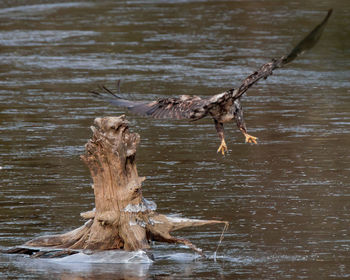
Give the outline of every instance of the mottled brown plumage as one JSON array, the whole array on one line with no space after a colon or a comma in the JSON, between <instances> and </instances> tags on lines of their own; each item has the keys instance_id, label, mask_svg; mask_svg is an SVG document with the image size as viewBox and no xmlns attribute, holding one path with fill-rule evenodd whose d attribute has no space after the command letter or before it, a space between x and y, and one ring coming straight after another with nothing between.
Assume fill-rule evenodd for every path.
<instances>
[{"instance_id":1,"label":"mottled brown plumage","mask_svg":"<svg viewBox=\"0 0 350 280\"><path fill-rule=\"evenodd\" d=\"M152 102L142 101L133 101L124 99L115 94L105 87L102 87L105 93L93 91L95 95L108 101L116 106L128 108L132 112L140 115L149 116L158 119L186 119L195 121L209 115L213 118L217 132L221 140L221 145L217 151L223 154L227 151L224 135L223 124L231 121L235 119L238 127L245 136L246 142L255 143L257 138L248 134L244 120L242 107L240 103L240 97L253 85L261 79L265 79L272 74L273 70L280 68L292 61L304 52L312 48L318 41L332 12L331 8L323 21L312 30L287 56L283 56L265 64L243 81L239 88L235 89L231 89L208 98L201 98L197 96L193 96L183 95L177 98L162 98Z\"/></svg>"}]
</instances>

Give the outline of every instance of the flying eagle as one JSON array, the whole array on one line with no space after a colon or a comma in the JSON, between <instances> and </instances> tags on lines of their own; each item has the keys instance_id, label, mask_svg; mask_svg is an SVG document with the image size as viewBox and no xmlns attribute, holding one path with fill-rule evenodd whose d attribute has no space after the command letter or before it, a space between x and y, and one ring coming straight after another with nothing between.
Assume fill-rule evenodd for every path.
<instances>
[{"instance_id":1,"label":"flying eagle","mask_svg":"<svg viewBox=\"0 0 350 280\"><path fill-rule=\"evenodd\" d=\"M214 121L216 130L221 142L217 152L221 152L224 155L227 151L227 147L224 137L224 123L231 122L234 118L239 129L245 137L245 142L257 144L257 138L247 133L247 129L243 117L243 112L240 99L245 92L253 85L261 79L267 79L268 76L272 75L272 71L277 68L280 68L291 62L305 51L311 49L318 41L332 12L331 8L323 21L312 30L288 55L273 59L259 68L259 69L245 79L239 87L235 89L231 89L208 98L203 98L196 96L183 95L179 97L161 98L155 101L133 101L124 99L114 93L104 86L102 86L103 92L92 91L96 96L105 100L116 106L125 107L130 111L137 114L152 117L158 119L187 119L191 121L195 121L203 118L210 115ZM118 81L118 92L119 90L119 83Z\"/></svg>"}]
</instances>

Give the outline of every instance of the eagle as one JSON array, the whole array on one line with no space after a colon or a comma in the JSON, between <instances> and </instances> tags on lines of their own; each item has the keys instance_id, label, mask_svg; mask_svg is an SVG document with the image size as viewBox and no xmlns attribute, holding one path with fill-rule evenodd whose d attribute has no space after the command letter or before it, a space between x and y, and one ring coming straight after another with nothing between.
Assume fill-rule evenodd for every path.
<instances>
[{"instance_id":1,"label":"eagle","mask_svg":"<svg viewBox=\"0 0 350 280\"><path fill-rule=\"evenodd\" d=\"M235 120L238 128L244 136L246 143L257 143L257 137L248 134L246 125L243 116L243 111L240 99L247 91L249 88L262 79L266 79L272 74L275 69L280 68L289 63L306 51L310 49L318 42L332 12L331 8L324 19L303 39L292 50L288 55L273 59L269 62L263 65L256 71L244 79L240 86L210 97L204 98L197 96L183 95L178 97L160 98L154 101L134 101L125 99L113 92L105 86L101 86L99 91L90 91L96 96L117 106L126 108L133 113L158 119L185 119L191 121L196 121L210 115L213 118L216 130L221 142L217 152L223 155L228 151L224 135L224 124ZM118 92L120 92L120 81L118 81Z\"/></svg>"}]
</instances>

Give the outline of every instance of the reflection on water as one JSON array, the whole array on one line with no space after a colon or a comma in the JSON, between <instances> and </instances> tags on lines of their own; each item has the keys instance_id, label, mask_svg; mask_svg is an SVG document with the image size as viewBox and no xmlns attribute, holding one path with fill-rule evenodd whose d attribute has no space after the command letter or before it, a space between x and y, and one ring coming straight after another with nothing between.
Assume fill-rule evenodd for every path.
<instances>
[{"instance_id":1,"label":"reflection on water","mask_svg":"<svg viewBox=\"0 0 350 280\"><path fill-rule=\"evenodd\" d=\"M125 112L92 98L88 91L103 83L112 87L118 79L122 79L122 92L132 98L149 100L169 95L192 94L209 96L238 85L242 79L271 58L285 54L333 7L334 13L321 40L314 50L250 90L242 100L249 132L260 140L258 145L246 145L234 124L225 126L230 153L226 158L216 154L218 139L211 120L205 119L194 123L152 120L127 114L132 128L142 136L138 154L139 175L147 176L144 186L144 196L157 203L158 212L200 219L220 219L230 221L230 226L215 261L212 257L223 228L214 226L184 230L176 234L191 240L209 256L207 260L200 259L184 247L166 244L154 244L151 249L156 260L151 264L96 264L68 265L0 255L0 278L48 278L73 279L144 278L155 277L171 279L184 278L229 278L252 279L345 278L350 276L349 197L350 66L349 14L350 8L348 1L238 1L99 1L52 1L48 3L32 0L0 3L0 125L0 246L5 247L21 244L38 235L66 232L83 224L78 213L94 208L89 172L79 158L91 133L89 128L96 116L117 115Z\"/></svg>"}]
</instances>

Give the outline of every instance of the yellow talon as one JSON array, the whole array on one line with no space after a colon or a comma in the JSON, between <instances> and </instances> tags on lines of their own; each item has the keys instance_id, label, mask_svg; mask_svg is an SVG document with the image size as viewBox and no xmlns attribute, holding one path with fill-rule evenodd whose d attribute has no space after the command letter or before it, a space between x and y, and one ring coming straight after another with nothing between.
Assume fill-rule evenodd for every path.
<instances>
[{"instance_id":1,"label":"yellow talon","mask_svg":"<svg viewBox=\"0 0 350 280\"><path fill-rule=\"evenodd\" d=\"M227 146L224 139L223 138L220 146L217 151L218 153L221 152L223 156L224 154L225 156L225 152L229 151L228 150Z\"/></svg>"},{"instance_id":2,"label":"yellow talon","mask_svg":"<svg viewBox=\"0 0 350 280\"><path fill-rule=\"evenodd\" d=\"M245 138L245 142L248 143L252 143L257 144L257 137L255 137L246 133L244 133Z\"/></svg>"}]
</instances>

